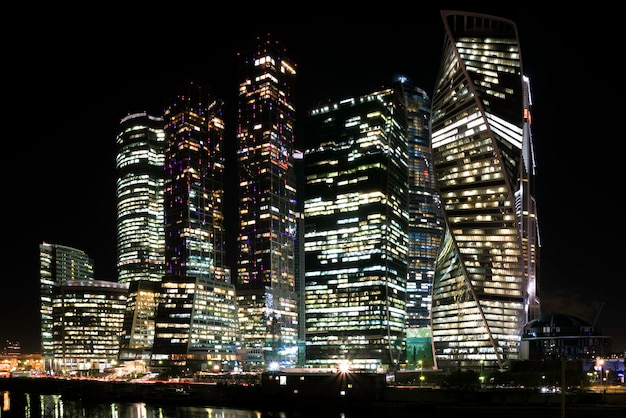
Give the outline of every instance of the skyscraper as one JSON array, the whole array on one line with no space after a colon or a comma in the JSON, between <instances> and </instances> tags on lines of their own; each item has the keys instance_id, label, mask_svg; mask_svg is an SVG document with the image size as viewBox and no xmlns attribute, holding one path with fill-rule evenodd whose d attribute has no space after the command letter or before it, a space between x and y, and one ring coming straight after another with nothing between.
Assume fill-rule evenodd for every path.
<instances>
[{"instance_id":1,"label":"skyscraper","mask_svg":"<svg viewBox=\"0 0 626 418\"><path fill-rule=\"evenodd\" d=\"M296 74L295 64L288 59L282 46L269 36L257 38L257 44L240 56L240 76L237 123L237 166L239 183L239 231L237 241L236 285L242 338L246 349L262 350L265 354L264 362L284 361L294 363L298 332L297 301L295 286L294 246L296 230L296 189L293 156L295 110L292 96Z\"/></svg>"},{"instance_id":2,"label":"skyscraper","mask_svg":"<svg viewBox=\"0 0 626 418\"><path fill-rule=\"evenodd\" d=\"M118 282L129 284L129 290L126 313L120 343L120 360L149 360L154 338L156 309L161 280L165 272L164 211L163 195L164 191L164 150L165 140L163 116L154 116L142 112L128 115L121 120L116 142L116 192L117 214L117 262Z\"/></svg>"},{"instance_id":3,"label":"skyscraper","mask_svg":"<svg viewBox=\"0 0 626 418\"><path fill-rule=\"evenodd\" d=\"M164 115L166 140L165 149L165 236L166 274L174 276L184 276L204 278L225 282L224 253L224 219L223 208L224 180L223 176L224 166L223 139L224 132L223 105L221 100L213 97L203 86L195 82L190 82L181 86L178 94L171 102Z\"/></svg>"},{"instance_id":4,"label":"skyscraper","mask_svg":"<svg viewBox=\"0 0 626 418\"><path fill-rule=\"evenodd\" d=\"M224 186L223 171L224 167L223 142L224 125L221 100L215 98L198 83L190 82L181 86L165 112L165 161L166 173L164 198L165 212L165 252L166 274L163 278L156 318L156 330L151 362L153 368L172 368L189 371L222 369L233 367L239 340L234 286L228 282L224 262L224 225L223 206Z\"/></svg>"},{"instance_id":5,"label":"skyscraper","mask_svg":"<svg viewBox=\"0 0 626 418\"><path fill-rule=\"evenodd\" d=\"M405 100L401 89L394 87L326 104L310 111L306 118L307 147L304 157L306 183L304 194L306 289L305 303L306 339L306 363L315 367L334 367L347 361L351 368L370 371L394 369L403 361L406 312L406 292L408 265L409 190Z\"/></svg>"},{"instance_id":6,"label":"skyscraper","mask_svg":"<svg viewBox=\"0 0 626 418\"><path fill-rule=\"evenodd\" d=\"M82 250L58 244L43 242L39 246L40 270L41 328L42 358L46 370L51 370L54 356L53 337L52 333L53 327L53 293L55 288L64 284L70 280L94 280L93 260Z\"/></svg>"},{"instance_id":7,"label":"skyscraper","mask_svg":"<svg viewBox=\"0 0 626 418\"><path fill-rule=\"evenodd\" d=\"M531 112L532 102L530 84L530 79L525 76L523 89L524 105L524 111L522 157L523 163L520 167L520 186L517 193L517 214L521 221L521 230L525 263L525 287L526 291L524 312L525 316L524 322L527 323L542 316L540 301L538 295L540 282L539 277L539 262L541 242L539 231L539 226L535 195L535 163L534 148L532 140L532 122Z\"/></svg>"},{"instance_id":8,"label":"skyscraper","mask_svg":"<svg viewBox=\"0 0 626 418\"><path fill-rule=\"evenodd\" d=\"M305 174L304 153L298 149L294 154L294 167L296 174L297 193L296 204L297 208L295 249L294 253L295 263L295 281L297 298L298 314L298 365L304 365L306 361L306 317L305 288L306 284L305 275L306 268L305 263L305 252L304 248L305 238L304 199L304 193L306 182Z\"/></svg>"},{"instance_id":9,"label":"skyscraper","mask_svg":"<svg viewBox=\"0 0 626 418\"><path fill-rule=\"evenodd\" d=\"M132 281L145 280L160 282L165 271L164 244L164 210L163 197L165 168L164 163L164 152L165 138L163 117L150 115L143 112L130 114L122 118L116 138L116 162L117 250L117 261L118 283L128 283Z\"/></svg>"},{"instance_id":10,"label":"skyscraper","mask_svg":"<svg viewBox=\"0 0 626 418\"><path fill-rule=\"evenodd\" d=\"M407 118L407 128L409 184L408 195L409 214L408 237L408 273L406 295L406 326L406 361L408 367L433 367L432 337L430 319L432 300L432 287L436 256L440 244L443 227L439 196L436 187L433 169L430 141L430 122L431 102L426 92L412 83L408 78L401 76L396 81L395 87L401 89L404 95Z\"/></svg>"},{"instance_id":11,"label":"skyscraper","mask_svg":"<svg viewBox=\"0 0 626 418\"><path fill-rule=\"evenodd\" d=\"M444 234L437 258L433 291L432 321L434 345L437 367L446 370L478 369L482 366L502 369L520 357L519 348L528 305L539 303L529 286L536 286L534 271L537 253L536 217L528 179L533 166L529 127L529 93L523 73L520 47L516 24L508 19L468 12L442 11L445 33L443 53L432 101L431 135L434 166L445 218Z\"/></svg>"}]
</instances>

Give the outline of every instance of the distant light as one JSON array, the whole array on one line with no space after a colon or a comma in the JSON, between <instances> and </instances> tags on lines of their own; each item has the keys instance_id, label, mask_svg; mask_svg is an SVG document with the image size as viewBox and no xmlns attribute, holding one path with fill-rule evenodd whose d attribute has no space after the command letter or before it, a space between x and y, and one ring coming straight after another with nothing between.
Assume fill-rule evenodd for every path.
<instances>
[{"instance_id":1,"label":"distant light","mask_svg":"<svg viewBox=\"0 0 626 418\"><path fill-rule=\"evenodd\" d=\"M398 75L395 80L401 83L406 83L408 81L408 77L404 75Z\"/></svg>"},{"instance_id":2,"label":"distant light","mask_svg":"<svg viewBox=\"0 0 626 418\"><path fill-rule=\"evenodd\" d=\"M271 362L269 365L269 370L272 371L278 371L279 369L279 363L277 362Z\"/></svg>"},{"instance_id":3,"label":"distant light","mask_svg":"<svg viewBox=\"0 0 626 418\"><path fill-rule=\"evenodd\" d=\"M339 372L344 373L350 372L349 371L350 367L348 362L341 362L339 365Z\"/></svg>"}]
</instances>

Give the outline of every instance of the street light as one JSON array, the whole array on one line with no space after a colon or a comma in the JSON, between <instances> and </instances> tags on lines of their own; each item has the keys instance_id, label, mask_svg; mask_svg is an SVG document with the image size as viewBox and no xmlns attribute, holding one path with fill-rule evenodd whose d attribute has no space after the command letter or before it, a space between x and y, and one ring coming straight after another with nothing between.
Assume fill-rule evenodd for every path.
<instances>
[{"instance_id":1,"label":"street light","mask_svg":"<svg viewBox=\"0 0 626 418\"><path fill-rule=\"evenodd\" d=\"M480 374L479 378L482 388L484 385L485 378L484 373L484 361L482 358L480 361Z\"/></svg>"},{"instance_id":2,"label":"street light","mask_svg":"<svg viewBox=\"0 0 626 418\"><path fill-rule=\"evenodd\" d=\"M421 387L424 379L423 372L422 364L423 366L423 361L420 359L418 362L420 373L420 385Z\"/></svg>"},{"instance_id":3,"label":"street light","mask_svg":"<svg viewBox=\"0 0 626 418\"><path fill-rule=\"evenodd\" d=\"M595 370L600 372L599 375L601 387L603 384L603 377L604 373L603 367L604 363L604 359L600 358L599 357L596 361L596 363Z\"/></svg>"},{"instance_id":4,"label":"street light","mask_svg":"<svg viewBox=\"0 0 626 418\"><path fill-rule=\"evenodd\" d=\"M343 361L339 363L339 367L338 368L340 373L347 373L350 369L350 365L348 361Z\"/></svg>"}]
</instances>

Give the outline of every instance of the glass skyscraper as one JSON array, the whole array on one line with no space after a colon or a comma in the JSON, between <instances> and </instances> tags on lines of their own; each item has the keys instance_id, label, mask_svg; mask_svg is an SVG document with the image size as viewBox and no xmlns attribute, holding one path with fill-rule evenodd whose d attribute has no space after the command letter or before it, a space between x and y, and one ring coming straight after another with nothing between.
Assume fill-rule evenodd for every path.
<instances>
[{"instance_id":1,"label":"glass skyscraper","mask_svg":"<svg viewBox=\"0 0 626 418\"><path fill-rule=\"evenodd\" d=\"M430 319L435 260L442 236L443 224L439 197L436 187L433 169L430 142L430 121L431 103L430 98L424 90L416 86L407 77L399 76L394 87L401 89L404 95L407 118L407 125L409 192L408 260L406 333L406 360L408 368L431 368L433 364L432 337Z\"/></svg>"},{"instance_id":2,"label":"glass skyscraper","mask_svg":"<svg viewBox=\"0 0 626 418\"><path fill-rule=\"evenodd\" d=\"M239 184L239 230L237 240L237 261L235 274L241 333L244 347L251 352L263 352L265 356L257 361L295 363L298 332L297 298L295 286L295 271L294 248L296 236L296 184L294 168L294 124L295 110L292 98L297 67L287 56L283 47L276 41L268 37L259 37L251 49L240 55L240 78L238 98L237 133L237 168Z\"/></svg>"},{"instance_id":3,"label":"glass skyscraper","mask_svg":"<svg viewBox=\"0 0 626 418\"><path fill-rule=\"evenodd\" d=\"M524 310L525 318L523 322L527 323L542 316L540 300L538 296L539 286L539 260L541 243L535 195L535 159L532 138L531 112L532 102L530 84L530 79L525 76L523 89L524 111L522 156L523 162L521 167L520 186L516 195L516 206L517 214L521 222L521 231L525 261L525 305Z\"/></svg>"},{"instance_id":4,"label":"glass skyscraper","mask_svg":"<svg viewBox=\"0 0 626 418\"><path fill-rule=\"evenodd\" d=\"M42 358L46 370L51 370L53 359L55 355L53 344L53 293L56 287L60 286L71 280L94 280L93 260L82 250L58 244L43 242L39 246L40 270L40 299Z\"/></svg>"},{"instance_id":5,"label":"glass skyscraper","mask_svg":"<svg viewBox=\"0 0 626 418\"><path fill-rule=\"evenodd\" d=\"M224 221L223 206L224 184L224 161L223 144L224 126L222 101L213 97L201 84L190 82L180 87L178 94L171 102L164 115L166 140L165 147L165 243L166 274L173 276L184 276L206 278L225 282L224 262Z\"/></svg>"},{"instance_id":6,"label":"glass skyscraper","mask_svg":"<svg viewBox=\"0 0 626 418\"><path fill-rule=\"evenodd\" d=\"M379 91L326 104L310 111L306 118L307 147L304 157L306 184L304 192L305 247L306 267L305 279L306 363L313 367L333 368L347 361L351 368L368 371L395 369L403 360L406 311L406 292L408 267L409 193L405 102L401 89L385 89Z\"/></svg>"},{"instance_id":7,"label":"glass skyscraper","mask_svg":"<svg viewBox=\"0 0 626 418\"><path fill-rule=\"evenodd\" d=\"M163 197L165 169L164 164L164 148L165 144L164 121L162 116L154 116L143 112L130 114L122 118L116 138L116 161L117 249L117 280L121 283L142 280L156 281L160 282L165 270L164 243L164 210Z\"/></svg>"},{"instance_id":8,"label":"glass skyscraper","mask_svg":"<svg viewBox=\"0 0 626 418\"><path fill-rule=\"evenodd\" d=\"M165 217L165 262L166 272L161 283L161 291L156 317L156 328L151 364L154 369L166 368L191 371L233 368L239 340L235 294L235 288L227 279L224 263L224 225L223 208L224 186L223 171L224 167L223 144L224 124L222 114L223 101L215 98L198 83L190 82L181 86L164 114L166 176L164 197Z\"/></svg>"},{"instance_id":9,"label":"glass skyscraper","mask_svg":"<svg viewBox=\"0 0 626 418\"><path fill-rule=\"evenodd\" d=\"M527 81L523 74L520 46L516 25L508 19L468 12L441 11L446 33L440 69L432 98L431 132L434 167L445 219L445 228L436 263L432 304L432 324L436 366L446 371L487 368L505 369L513 361L520 358L520 344L523 328L530 311L538 311L536 291L537 224L530 179L534 170L530 137L529 93Z\"/></svg>"},{"instance_id":10,"label":"glass skyscraper","mask_svg":"<svg viewBox=\"0 0 626 418\"><path fill-rule=\"evenodd\" d=\"M120 360L149 360L154 338L156 309L161 280L165 272L164 239L164 152L165 138L163 117L140 112L130 114L122 118L116 140L116 193L117 215L117 264L118 282L129 284L129 290L126 311L120 344Z\"/></svg>"}]
</instances>

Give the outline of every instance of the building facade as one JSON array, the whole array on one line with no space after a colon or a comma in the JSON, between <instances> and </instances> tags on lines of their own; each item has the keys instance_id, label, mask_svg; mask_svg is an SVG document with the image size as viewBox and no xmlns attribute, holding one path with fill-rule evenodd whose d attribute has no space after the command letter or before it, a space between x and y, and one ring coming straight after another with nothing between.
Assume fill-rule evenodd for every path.
<instances>
[{"instance_id":1,"label":"building facade","mask_svg":"<svg viewBox=\"0 0 626 418\"><path fill-rule=\"evenodd\" d=\"M156 312L161 289L161 282L149 280L133 280L127 283L128 287L127 302L120 338L120 343L119 358L120 362L131 361L138 361L147 364L149 363L154 342L156 321Z\"/></svg>"},{"instance_id":2,"label":"building facade","mask_svg":"<svg viewBox=\"0 0 626 418\"><path fill-rule=\"evenodd\" d=\"M431 103L430 98L424 90L414 85L410 79L400 76L394 85L404 93L407 125L409 193L408 260L408 273L406 295L406 368L431 368L434 364L431 324L432 289L436 256L441 240L443 225L440 202L434 176L430 142L430 121Z\"/></svg>"},{"instance_id":3,"label":"building facade","mask_svg":"<svg viewBox=\"0 0 626 418\"><path fill-rule=\"evenodd\" d=\"M304 193L306 182L305 173L304 154L301 150L294 151L294 166L296 173L297 194L296 201L297 211L296 222L296 233L294 257L295 257L295 279L297 299L298 321L298 356L297 365L304 366L306 359L306 314L305 291L306 282L305 277L306 268L305 265L305 252L304 248L305 238L304 197Z\"/></svg>"},{"instance_id":4,"label":"building facade","mask_svg":"<svg viewBox=\"0 0 626 418\"><path fill-rule=\"evenodd\" d=\"M165 170L164 159L165 134L163 117L150 115L143 112L130 114L121 119L118 133L116 137L116 147L115 166L116 170L117 244L117 282L124 283L140 280L160 281L165 272L164 241L164 203L163 199Z\"/></svg>"},{"instance_id":5,"label":"building facade","mask_svg":"<svg viewBox=\"0 0 626 418\"><path fill-rule=\"evenodd\" d=\"M161 280L165 273L164 194L164 154L165 138L163 117L150 115L144 112L130 114L121 119L118 133L116 137L116 152L115 165L116 169L117 245L117 279L119 283L129 284L126 314L120 342L120 360L139 360L148 361L154 340L156 309Z\"/></svg>"},{"instance_id":6,"label":"building facade","mask_svg":"<svg viewBox=\"0 0 626 418\"><path fill-rule=\"evenodd\" d=\"M165 220L165 259L166 275L162 278L160 295L155 322L155 336L150 365L155 369L174 369L182 372L234 367L239 340L234 284L228 283L224 261L224 216L223 212L224 184L223 174L224 166L223 144L224 124L222 113L223 102L214 97L201 85L192 81L180 86L164 115L166 177L164 194Z\"/></svg>"},{"instance_id":7,"label":"building facade","mask_svg":"<svg viewBox=\"0 0 626 418\"><path fill-rule=\"evenodd\" d=\"M522 337L522 343L523 351L527 351L524 356L527 360L536 361L565 360L569 361L580 360L594 360L598 358L606 358L610 357L612 345L612 337L604 335L601 329L575 316L564 314L547 314L536 318L525 324Z\"/></svg>"},{"instance_id":8,"label":"building facade","mask_svg":"<svg viewBox=\"0 0 626 418\"><path fill-rule=\"evenodd\" d=\"M306 183L304 192L305 248L305 281L306 363L312 367L333 368L347 361L352 369L372 371L395 369L403 361L406 318L406 294L408 267L408 196L409 192L405 102L401 88L383 90L326 104L310 111L306 119L307 147L304 157Z\"/></svg>"},{"instance_id":9,"label":"building facade","mask_svg":"<svg viewBox=\"0 0 626 418\"><path fill-rule=\"evenodd\" d=\"M93 260L82 250L58 244L43 242L39 246L40 270L40 300L42 359L46 370L51 370L55 355L53 341L53 296L55 288L62 285L71 280L94 280Z\"/></svg>"},{"instance_id":10,"label":"building facade","mask_svg":"<svg viewBox=\"0 0 626 418\"><path fill-rule=\"evenodd\" d=\"M524 302L524 322L527 323L542 316L541 305L538 294L539 290L539 262L541 243L537 208L535 196L535 163L534 148L532 138L531 110L532 106L532 100L529 77L523 76L523 126L522 163L520 167L520 184L516 196L516 207L517 215L520 220L520 227L524 260L524 285L525 289Z\"/></svg>"},{"instance_id":11,"label":"building facade","mask_svg":"<svg viewBox=\"0 0 626 418\"><path fill-rule=\"evenodd\" d=\"M535 291L528 286L536 286L535 273L537 250L536 218L527 180L532 169L529 117L529 93L523 73L519 39L515 23L509 20L487 15L443 10L442 14L445 30L445 37L441 64L432 99L431 130L433 162L445 220L444 234L437 257L432 298L432 325L436 367L445 370L478 369L482 366L503 369L519 358L522 329L528 318L529 306L538 311Z\"/></svg>"},{"instance_id":12,"label":"building facade","mask_svg":"<svg viewBox=\"0 0 626 418\"><path fill-rule=\"evenodd\" d=\"M283 47L269 37L258 38L251 49L240 55L240 78L238 98L237 133L237 168L239 184L239 228L237 242L237 262L235 274L241 333L245 348L254 351L263 350L264 356L262 363L280 362L294 363L297 358L298 323L294 252L296 233L296 188L293 156L294 150L294 127L295 107L292 99L297 67L286 55Z\"/></svg>"},{"instance_id":13,"label":"building facade","mask_svg":"<svg viewBox=\"0 0 626 418\"><path fill-rule=\"evenodd\" d=\"M56 374L72 374L89 375L93 373L111 373L118 363L119 341L124 315L129 284L122 284L110 281L94 280L70 280L53 288L53 315L52 340L54 353L51 370Z\"/></svg>"}]
</instances>

